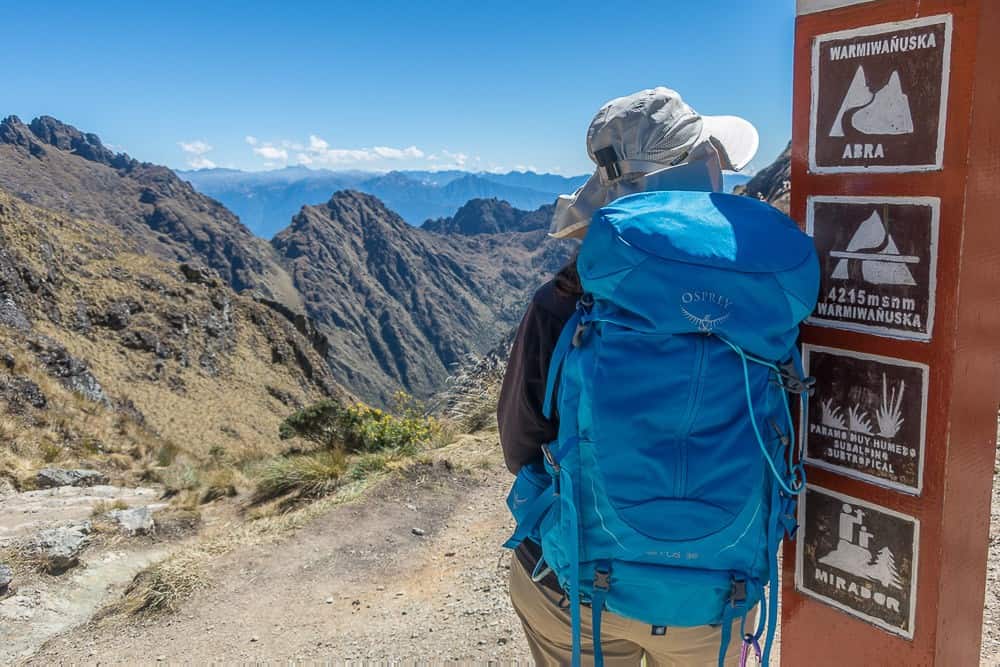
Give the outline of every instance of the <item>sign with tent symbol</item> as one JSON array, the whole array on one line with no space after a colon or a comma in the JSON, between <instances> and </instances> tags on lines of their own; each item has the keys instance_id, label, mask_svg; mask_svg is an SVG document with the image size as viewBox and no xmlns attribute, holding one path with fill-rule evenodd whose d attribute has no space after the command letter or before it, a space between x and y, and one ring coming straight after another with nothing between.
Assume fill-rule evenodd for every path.
<instances>
[{"instance_id":1,"label":"sign with tent symbol","mask_svg":"<svg viewBox=\"0 0 1000 667\"><path fill-rule=\"evenodd\" d=\"M796 587L799 591L891 632L912 639L916 604L916 580L919 539L919 522L916 518L809 484L799 503L800 536L796 554Z\"/></svg>"},{"instance_id":2,"label":"sign with tent symbol","mask_svg":"<svg viewBox=\"0 0 1000 667\"><path fill-rule=\"evenodd\" d=\"M893 489L913 494L921 493L925 444L928 380L928 367L924 364L857 352L805 344L803 348L803 362L806 373L816 379L816 391L808 400L807 409L801 427L806 459L810 464Z\"/></svg>"},{"instance_id":3,"label":"sign with tent symbol","mask_svg":"<svg viewBox=\"0 0 1000 667\"><path fill-rule=\"evenodd\" d=\"M817 173L864 171L902 172L942 168L950 61L951 15L942 15L861 28L817 36L813 42L811 80L810 142L809 149L810 169Z\"/></svg>"},{"instance_id":4,"label":"sign with tent symbol","mask_svg":"<svg viewBox=\"0 0 1000 667\"><path fill-rule=\"evenodd\" d=\"M879 197L813 196L807 200L806 230L814 239L820 261L821 287L816 310L808 320L812 324L924 341L930 340L932 334L935 298L940 199L933 197Z\"/></svg>"}]
</instances>

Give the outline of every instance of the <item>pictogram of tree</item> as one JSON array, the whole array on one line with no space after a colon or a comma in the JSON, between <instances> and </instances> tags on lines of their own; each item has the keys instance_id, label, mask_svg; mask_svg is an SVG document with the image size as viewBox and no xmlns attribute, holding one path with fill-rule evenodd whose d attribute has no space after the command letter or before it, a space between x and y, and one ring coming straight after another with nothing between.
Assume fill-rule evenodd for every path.
<instances>
[{"instance_id":1,"label":"pictogram of tree","mask_svg":"<svg viewBox=\"0 0 1000 667\"><path fill-rule=\"evenodd\" d=\"M880 582L887 587L903 588L895 562L895 557L891 550L886 546L881 549L877 554L874 562L869 569L868 576Z\"/></svg>"}]
</instances>

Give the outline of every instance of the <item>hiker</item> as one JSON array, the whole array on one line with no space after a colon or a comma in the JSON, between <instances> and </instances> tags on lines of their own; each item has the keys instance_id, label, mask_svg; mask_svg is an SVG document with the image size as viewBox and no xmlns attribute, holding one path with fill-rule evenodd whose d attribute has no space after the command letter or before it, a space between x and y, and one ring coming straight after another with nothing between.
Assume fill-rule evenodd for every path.
<instances>
[{"instance_id":1,"label":"hiker","mask_svg":"<svg viewBox=\"0 0 1000 667\"><path fill-rule=\"evenodd\" d=\"M747 556L747 581L725 572L722 592L702 588L692 570L674 566L679 559L700 558L699 567L726 569L739 560L713 562L694 549L673 549L698 526L721 522L720 516L702 516L709 506L667 498L682 494L682 474L661 433L683 420L691 438L698 436L699 416L673 417L698 400L715 400L715 390L695 398L689 388L699 382L688 364L671 378L669 360L707 346L705 333L721 336L703 356L725 373L742 430L734 436L708 423L704 430L739 439L751 462L727 503L739 517L747 516L744 507L789 512L802 482L801 467L784 466L784 449L792 429L773 394L759 416L773 413L779 438L748 435L747 396L767 389L772 370L752 363L744 374L750 348L759 355L788 356L800 322L811 311L818 288L818 265L811 242L783 215L757 200L720 195L723 169L740 170L753 158L759 140L751 123L733 116L699 116L672 90L660 87L609 101L596 114L587 133L587 149L598 170L578 191L559 198L551 229L552 237L584 239L593 220L600 222L573 259L535 293L514 340L498 404L500 438L507 466L517 477L508 502L519 526L507 546L514 549L509 591L536 663L543 665L579 664L582 657L615 665L695 665L738 664L741 653L760 643L762 628L755 629L756 609L765 583L776 584L777 529L767 532L768 515L760 511L739 530L761 543L766 532L768 557ZM639 265L650 255L677 259L673 269L692 270L684 249L698 260L744 238L740 228L719 226L729 214L761 224L761 231L772 235L766 247L745 246L763 255L750 270L778 272L777 264L802 264L789 289L803 302L768 329L733 339L749 351L721 341L722 332L744 304L735 303L711 282L714 258L704 260L709 267L682 286L663 276L631 294L612 285L618 275L640 281ZM643 228L650 211L664 210L656 219L667 220L672 206L692 217L687 238L682 226ZM717 481L734 472L703 447L699 456ZM680 599L675 610L654 603L663 591ZM784 478L779 485L763 474L765 458ZM745 555L744 536L719 531ZM679 336L624 336L658 329ZM633 455L637 464L624 471L614 469ZM698 483L692 462L687 488ZM645 363L623 355L650 355ZM593 552L605 559L584 564ZM719 237L696 236L706 228ZM714 217L698 228L699 216ZM768 253L789 253L775 261ZM597 337L605 348L596 356Z\"/></svg>"}]
</instances>

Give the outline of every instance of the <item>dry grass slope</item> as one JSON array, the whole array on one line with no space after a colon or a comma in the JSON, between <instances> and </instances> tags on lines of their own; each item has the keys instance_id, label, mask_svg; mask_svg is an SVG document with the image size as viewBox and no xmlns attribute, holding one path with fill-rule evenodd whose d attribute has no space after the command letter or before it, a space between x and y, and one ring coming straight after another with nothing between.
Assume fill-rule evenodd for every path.
<instances>
[{"instance_id":1,"label":"dry grass slope","mask_svg":"<svg viewBox=\"0 0 1000 667\"><path fill-rule=\"evenodd\" d=\"M80 220L32 207L0 191L0 300L8 317L0 317L0 353L6 361L0 369L0 473L29 485L32 470L44 464L73 465L93 464L124 477L141 475L175 485L179 490L199 488L202 474L223 491L241 481L232 469L279 453L285 446L278 438L278 424L293 410L330 394L342 395L320 357L281 315L213 279L189 282L176 264L134 252L118 232L104 224ZM104 399L89 400L53 373L43 360L60 346L70 357L83 362L99 383ZM25 405L24 396L32 385L43 398Z\"/></svg>"}]
</instances>

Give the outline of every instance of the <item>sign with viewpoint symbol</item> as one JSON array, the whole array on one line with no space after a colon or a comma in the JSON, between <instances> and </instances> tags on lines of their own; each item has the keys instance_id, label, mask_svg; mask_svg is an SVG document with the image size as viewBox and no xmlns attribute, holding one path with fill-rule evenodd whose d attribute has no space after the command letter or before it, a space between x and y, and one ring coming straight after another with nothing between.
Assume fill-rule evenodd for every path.
<instances>
[{"instance_id":1,"label":"sign with viewpoint symbol","mask_svg":"<svg viewBox=\"0 0 1000 667\"><path fill-rule=\"evenodd\" d=\"M919 522L916 518L858 499L809 484L799 503L800 538L797 544L795 578L797 590L890 632L912 640L916 605L917 566L919 546Z\"/></svg>"},{"instance_id":2,"label":"sign with viewpoint symbol","mask_svg":"<svg viewBox=\"0 0 1000 667\"><path fill-rule=\"evenodd\" d=\"M872 26L816 36L812 48L809 168L816 173L863 171L888 172L922 171L942 168L950 63L952 24L950 16L944 15Z\"/></svg>"},{"instance_id":3,"label":"sign with viewpoint symbol","mask_svg":"<svg viewBox=\"0 0 1000 667\"><path fill-rule=\"evenodd\" d=\"M816 309L807 322L817 325L923 341L931 340L935 302L938 234L940 200L935 197L878 197L814 196L807 199L806 230L814 239L820 261L821 287Z\"/></svg>"},{"instance_id":4,"label":"sign with viewpoint symbol","mask_svg":"<svg viewBox=\"0 0 1000 667\"><path fill-rule=\"evenodd\" d=\"M806 416L801 425L806 459L810 464L882 486L917 495L921 492L925 444L928 383L928 367L924 364L873 355L806 344L803 348L803 362L807 375L816 378L815 391L808 399Z\"/></svg>"}]
</instances>

